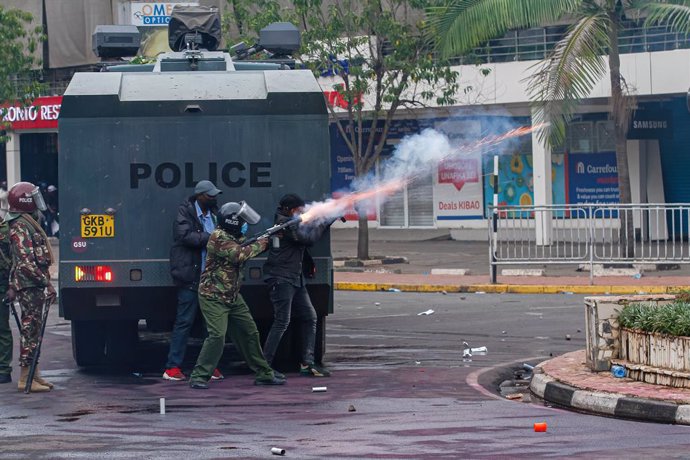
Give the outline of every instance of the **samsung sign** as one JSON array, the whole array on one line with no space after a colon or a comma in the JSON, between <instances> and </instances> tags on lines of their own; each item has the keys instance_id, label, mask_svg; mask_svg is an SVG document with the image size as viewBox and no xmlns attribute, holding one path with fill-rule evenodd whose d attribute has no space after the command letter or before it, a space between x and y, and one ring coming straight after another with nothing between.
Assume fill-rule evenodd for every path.
<instances>
[{"instance_id":1,"label":"samsung sign","mask_svg":"<svg viewBox=\"0 0 690 460\"><path fill-rule=\"evenodd\" d=\"M172 11L175 6L198 6L199 2L131 2L131 24L137 26L167 26L170 21Z\"/></svg>"},{"instance_id":2,"label":"samsung sign","mask_svg":"<svg viewBox=\"0 0 690 460\"><path fill-rule=\"evenodd\" d=\"M672 138L672 131L671 112L664 110L636 110L629 124L628 139L651 139Z\"/></svg>"}]
</instances>

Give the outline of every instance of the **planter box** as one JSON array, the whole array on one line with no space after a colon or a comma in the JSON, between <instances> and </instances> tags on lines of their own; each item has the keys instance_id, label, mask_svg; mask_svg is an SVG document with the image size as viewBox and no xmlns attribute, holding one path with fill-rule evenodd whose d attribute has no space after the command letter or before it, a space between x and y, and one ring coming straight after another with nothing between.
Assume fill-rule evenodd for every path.
<instances>
[{"instance_id":1,"label":"planter box","mask_svg":"<svg viewBox=\"0 0 690 460\"><path fill-rule=\"evenodd\" d=\"M656 333L649 333L644 331L621 328L620 333L620 360L611 360L617 364L622 365L628 369L628 376L633 379L644 382L684 388L690 388L690 337L669 336Z\"/></svg>"},{"instance_id":2,"label":"planter box","mask_svg":"<svg viewBox=\"0 0 690 460\"><path fill-rule=\"evenodd\" d=\"M658 295L605 296L585 298L586 322L586 360L588 367L594 371L606 371L610 369L612 359L620 359L620 351L621 347L619 333L618 316L623 307L629 303L642 302L652 304L661 305L672 302L676 296L663 294Z\"/></svg>"}]
</instances>

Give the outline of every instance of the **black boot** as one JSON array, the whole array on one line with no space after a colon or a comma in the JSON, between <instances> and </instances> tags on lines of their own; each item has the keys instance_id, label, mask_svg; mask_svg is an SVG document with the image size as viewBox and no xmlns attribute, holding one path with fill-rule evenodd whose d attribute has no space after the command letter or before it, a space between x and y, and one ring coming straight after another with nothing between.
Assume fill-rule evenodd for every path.
<instances>
[{"instance_id":1,"label":"black boot","mask_svg":"<svg viewBox=\"0 0 690 460\"><path fill-rule=\"evenodd\" d=\"M7 373L9 374L0 374L0 384L11 383L12 381L11 374Z\"/></svg>"}]
</instances>

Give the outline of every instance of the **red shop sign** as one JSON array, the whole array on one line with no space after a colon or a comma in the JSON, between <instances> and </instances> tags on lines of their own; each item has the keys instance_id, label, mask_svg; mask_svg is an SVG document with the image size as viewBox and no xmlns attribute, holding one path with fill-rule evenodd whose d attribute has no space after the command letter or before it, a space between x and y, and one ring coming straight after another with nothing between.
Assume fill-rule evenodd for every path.
<instances>
[{"instance_id":1,"label":"red shop sign","mask_svg":"<svg viewBox=\"0 0 690 460\"><path fill-rule=\"evenodd\" d=\"M25 106L17 105L4 106L0 108L0 113L4 122L9 122L12 130L49 129L56 129L58 126L58 118L61 106L62 96L37 97L31 105Z\"/></svg>"}]
</instances>

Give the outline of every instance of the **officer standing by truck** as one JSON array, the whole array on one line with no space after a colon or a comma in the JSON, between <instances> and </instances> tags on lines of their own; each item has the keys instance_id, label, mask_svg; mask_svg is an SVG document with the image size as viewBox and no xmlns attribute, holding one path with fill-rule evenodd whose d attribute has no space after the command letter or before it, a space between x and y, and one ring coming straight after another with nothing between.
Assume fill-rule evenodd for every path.
<instances>
[{"instance_id":1,"label":"officer standing by truck","mask_svg":"<svg viewBox=\"0 0 690 460\"><path fill-rule=\"evenodd\" d=\"M171 275L177 288L177 313L171 336L169 352L163 379L178 381L187 379L181 369L189 337L199 309L198 290L200 275L205 267L206 248L210 235L216 227L217 196L222 193L211 181L204 180L197 182L193 195L180 204L173 226L173 234L174 242L170 252ZM215 369L212 378L218 380L224 378L219 370Z\"/></svg>"},{"instance_id":2,"label":"officer standing by truck","mask_svg":"<svg viewBox=\"0 0 690 460\"><path fill-rule=\"evenodd\" d=\"M200 308L205 319L208 332L190 379L190 387L196 389L207 389L210 378L222 355L226 336L228 332L232 342L248 366L255 374L255 385L281 385L285 383L284 375L275 372L265 360L261 349L259 333L248 307L239 291L241 283L241 271L245 262L266 250L268 243L267 238L262 238L255 242L246 246L241 246L249 224L256 224L261 218L246 202L223 204L218 214L218 226L211 235L207 245L206 267L201 276L199 291Z\"/></svg>"},{"instance_id":3,"label":"officer standing by truck","mask_svg":"<svg viewBox=\"0 0 690 460\"><path fill-rule=\"evenodd\" d=\"M45 211L46 206L40 191L33 183L20 182L11 187L8 194L9 211L6 218L10 228L9 232L12 263L7 297L12 301L16 298L21 307L21 337L19 362L21 371L18 386L19 391L24 390L28 376L30 362L41 338L43 311L47 301L55 301L56 292L50 281L49 268L54 258L46 236L36 218L39 211ZM43 379L37 367L31 386L31 392L45 392L53 389L53 384Z\"/></svg>"},{"instance_id":4,"label":"officer standing by truck","mask_svg":"<svg viewBox=\"0 0 690 460\"><path fill-rule=\"evenodd\" d=\"M9 233L9 226L4 220L0 222L0 298L2 298L2 305L0 305L0 384L7 383L11 383L11 360L13 352L13 340L10 325L10 309L6 299L7 292L9 284L9 278L12 261L12 257L10 252Z\"/></svg>"}]
</instances>

